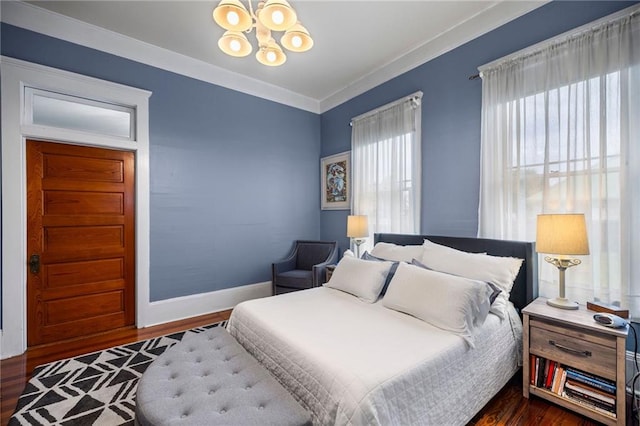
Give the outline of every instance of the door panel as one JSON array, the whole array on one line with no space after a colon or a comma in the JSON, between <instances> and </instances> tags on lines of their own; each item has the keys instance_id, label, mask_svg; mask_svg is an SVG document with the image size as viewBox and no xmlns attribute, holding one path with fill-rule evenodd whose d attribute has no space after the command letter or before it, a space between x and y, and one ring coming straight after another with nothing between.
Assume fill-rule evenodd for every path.
<instances>
[{"instance_id":1,"label":"door panel","mask_svg":"<svg viewBox=\"0 0 640 426\"><path fill-rule=\"evenodd\" d=\"M134 166L133 153L44 142L27 141L27 258L37 254L40 260L39 271L29 271L27 280L28 318L28 345L32 346L95 333L134 324L135 313Z\"/></svg>"},{"instance_id":2,"label":"door panel","mask_svg":"<svg viewBox=\"0 0 640 426\"><path fill-rule=\"evenodd\" d=\"M80 250L86 250L94 248L110 248L117 250L124 248L124 226L84 226L49 226L44 231L44 252L54 251L58 250L72 252Z\"/></svg>"},{"instance_id":3,"label":"door panel","mask_svg":"<svg viewBox=\"0 0 640 426\"><path fill-rule=\"evenodd\" d=\"M124 214L124 205L123 194L119 193L93 193L69 191L44 191L44 201L45 215L85 215L89 214L106 215L120 215Z\"/></svg>"},{"instance_id":4,"label":"door panel","mask_svg":"<svg viewBox=\"0 0 640 426\"><path fill-rule=\"evenodd\" d=\"M47 265L43 272L49 288L61 287L108 280L124 279L124 263L122 258L118 258L79 262L71 262Z\"/></svg>"},{"instance_id":5,"label":"door panel","mask_svg":"<svg viewBox=\"0 0 640 426\"><path fill-rule=\"evenodd\" d=\"M122 291L113 291L68 298L63 298L56 300L50 300L45 303L46 320L47 324L62 324L85 319L90 316L100 316L110 314L117 314L124 309ZM77 309L76 306L83 306L85 309Z\"/></svg>"},{"instance_id":6,"label":"door panel","mask_svg":"<svg viewBox=\"0 0 640 426\"><path fill-rule=\"evenodd\" d=\"M44 158L43 178L50 179L50 182L55 183L55 178L59 178L63 181L75 180L84 181L107 182L113 182L122 183L124 180L124 171L122 162L117 159L103 159L80 157L74 157L66 155L55 155L51 154Z\"/></svg>"}]
</instances>

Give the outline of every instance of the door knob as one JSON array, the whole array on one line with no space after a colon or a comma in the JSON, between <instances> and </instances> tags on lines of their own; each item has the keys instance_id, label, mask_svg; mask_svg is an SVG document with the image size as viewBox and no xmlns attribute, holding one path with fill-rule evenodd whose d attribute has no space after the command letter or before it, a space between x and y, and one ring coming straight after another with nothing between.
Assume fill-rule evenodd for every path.
<instances>
[{"instance_id":1,"label":"door knob","mask_svg":"<svg viewBox=\"0 0 640 426\"><path fill-rule=\"evenodd\" d=\"M29 264L30 272L34 274L38 274L40 270L40 256L37 254L32 254L29 260Z\"/></svg>"}]
</instances>

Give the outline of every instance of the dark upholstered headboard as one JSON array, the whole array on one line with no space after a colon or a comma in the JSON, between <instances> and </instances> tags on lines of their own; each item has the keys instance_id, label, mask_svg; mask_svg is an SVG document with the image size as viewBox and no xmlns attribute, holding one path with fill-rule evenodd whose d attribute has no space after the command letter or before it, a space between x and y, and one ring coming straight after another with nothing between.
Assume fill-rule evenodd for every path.
<instances>
[{"instance_id":1,"label":"dark upholstered headboard","mask_svg":"<svg viewBox=\"0 0 640 426\"><path fill-rule=\"evenodd\" d=\"M532 301L538 296L537 257L534 242L511 241L475 238L422 235L392 234L381 233L374 236L374 242L386 242L401 245L422 245L425 238L435 243L451 247L462 251L479 253L484 252L490 255L516 257L524 260L519 273L515 280L510 299L514 305L519 311Z\"/></svg>"}]
</instances>

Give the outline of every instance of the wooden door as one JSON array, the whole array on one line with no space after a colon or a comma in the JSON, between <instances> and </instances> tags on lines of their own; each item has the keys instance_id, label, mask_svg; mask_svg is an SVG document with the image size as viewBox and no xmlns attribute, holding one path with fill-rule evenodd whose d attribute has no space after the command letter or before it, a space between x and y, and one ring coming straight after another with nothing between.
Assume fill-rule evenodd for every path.
<instances>
[{"instance_id":1,"label":"wooden door","mask_svg":"<svg viewBox=\"0 0 640 426\"><path fill-rule=\"evenodd\" d=\"M135 312L134 154L129 152L34 141L27 141L27 339L29 347L96 333L134 324Z\"/></svg>"}]
</instances>

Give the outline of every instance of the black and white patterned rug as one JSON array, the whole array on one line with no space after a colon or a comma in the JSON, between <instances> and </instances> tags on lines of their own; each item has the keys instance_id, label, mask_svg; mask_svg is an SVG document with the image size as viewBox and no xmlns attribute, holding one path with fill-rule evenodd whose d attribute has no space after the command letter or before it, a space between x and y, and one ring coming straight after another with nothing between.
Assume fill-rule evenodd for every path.
<instances>
[{"instance_id":1,"label":"black and white patterned rug","mask_svg":"<svg viewBox=\"0 0 640 426\"><path fill-rule=\"evenodd\" d=\"M9 426L20 425L50 425L73 426L101 425L109 426L134 424L135 398L137 382L150 363L168 348L181 341L187 333L199 333L215 327L225 327L226 321L213 324L147 340L137 342L38 366L26 386L17 403L16 409L9 422Z\"/></svg>"}]
</instances>

